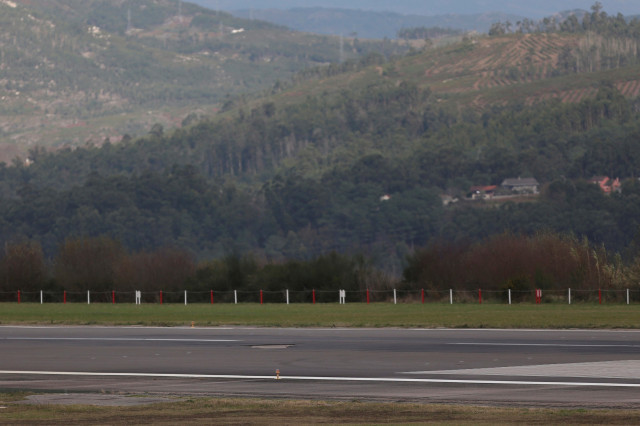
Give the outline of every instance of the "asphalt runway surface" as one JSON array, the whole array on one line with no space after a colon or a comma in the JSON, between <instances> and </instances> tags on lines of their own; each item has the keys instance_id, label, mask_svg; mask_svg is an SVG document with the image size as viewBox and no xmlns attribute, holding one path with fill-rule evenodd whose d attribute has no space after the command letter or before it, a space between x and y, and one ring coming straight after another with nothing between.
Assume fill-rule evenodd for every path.
<instances>
[{"instance_id":1,"label":"asphalt runway surface","mask_svg":"<svg viewBox=\"0 0 640 426\"><path fill-rule=\"evenodd\" d=\"M130 393L156 395L194 395L401 401L502 405L640 408L640 331L604 330L372 329L182 328L116 327L22 327L0 326L0 389L19 389L75 392Z\"/></svg>"}]
</instances>

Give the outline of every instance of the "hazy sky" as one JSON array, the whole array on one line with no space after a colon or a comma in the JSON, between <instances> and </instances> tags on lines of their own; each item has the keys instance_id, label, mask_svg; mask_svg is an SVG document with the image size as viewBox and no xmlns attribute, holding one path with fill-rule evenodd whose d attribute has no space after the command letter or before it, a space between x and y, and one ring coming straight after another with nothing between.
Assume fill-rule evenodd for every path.
<instances>
[{"instance_id":1,"label":"hazy sky","mask_svg":"<svg viewBox=\"0 0 640 426\"><path fill-rule=\"evenodd\" d=\"M297 7L324 7L387 11L391 11L404 14L437 15L452 13L457 14L472 14L486 12L502 12L520 15L533 18L539 18L550 15L559 11L579 8L587 10L594 4L595 0L448 0L190 0L196 3L216 9L229 10L250 9L263 9L274 8L285 9ZM600 0L608 14L622 13L626 15L633 15L640 14L640 0Z\"/></svg>"}]
</instances>

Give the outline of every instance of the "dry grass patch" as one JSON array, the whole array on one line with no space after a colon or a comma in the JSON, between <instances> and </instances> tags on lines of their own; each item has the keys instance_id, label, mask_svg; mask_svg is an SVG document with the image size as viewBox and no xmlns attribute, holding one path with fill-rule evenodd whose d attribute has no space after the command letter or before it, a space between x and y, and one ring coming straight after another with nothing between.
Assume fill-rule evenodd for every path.
<instances>
[{"instance_id":1,"label":"dry grass patch","mask_svg":"<svg viewBox=\"0 0 640 426\"><path fill-rule=\"evenodd\" d=\"M178 402L122 408L106 407L41 405L32 406L6 404L0 415L0 424L46 424L50 425L105 424L273 424L287 425L300 424L461 424L478 425L487 424L640 424L640 410L581 410L485 407L398 403L276 400L248 399L218 399L198 398L194 399L182 399Z\"/></svg>"}]
</instances>

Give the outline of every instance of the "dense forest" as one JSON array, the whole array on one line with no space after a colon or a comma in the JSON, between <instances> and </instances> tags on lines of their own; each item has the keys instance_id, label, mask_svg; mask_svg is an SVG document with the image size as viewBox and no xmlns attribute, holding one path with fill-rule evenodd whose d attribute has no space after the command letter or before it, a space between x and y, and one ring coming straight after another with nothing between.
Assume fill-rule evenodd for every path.
<instances>
[{"instance_id":1,"label":"dense forest","mask_svg":"<svg viewBox=\"0 0 640 426\"><path fill-rule=\"evenodd\" d=\"M230 252L256 252L268 260L307 259L331 251L366 254L395 274L401 273L402 261L413 247L426 245L435 239L478 240L507 230L530 235L543 230L571 232L633 259L640 203L638 181L640 114L637 105L604 83L596 97L577 104L565 104L555 101L529 108L510 106L483 113L448 111L433 104L429 92L403 85L349 93L330 99L310 98L301 105L280 110L269 102L246 113L240 108L231 119L205 121L167 134L157 128L146 137L122 143L50 153L33 149L30 167L21 162L0 168L3 201L0 211L0 225L5 242L18 238L40 241L47 256L53 256L64 238L109 235L130 249L141 250L172 246L189 249L201 259L221 257ZM533 202L461 203L444 207L439 195L447 193L462 199L473 184L499 184L504 178L534 175L544 186L542 195ZM622 193L607 195L585 180L602 174L623 179Z\"/></svg>"},{"instance_id":2,"label":"dense forest","mask_svg":"<svg viewBox=\"0 0 640 426\"><path fill-rule=\"evenodd\" d=\"M460 105L414 82L399 78L393 69L431 52L412 52L408 58L386 58L378 53L304 72L291 82L277 84L263 97L229 97L215 117L187 116L179 129L166 129L157 123L142 137L125 136L122 142L49 151L41 147L31 147L28 157L0 164L0 242L4 244L3 285L13 291L22 255L39 264L37 277L28 282L79 290L88 286L128 288L135 284L160 282L151 265L172 265L172 282L161 287L190 286L195 289L236 286L259 288L288 280L298 289L321 288L343 282L343 288L383 287L401 278L409 288L439 287L446 281L457 287L481 285L494 288L573 285L613 287L632 284L640 253L640 100L622 94L605 71L593 84L594 95L573 104L557 99ZM505 178L534 177L542 186L538 196L470 201L467 196L472 186L499 185ZM538 258L541 270L517 262L505 276L474 268L482 256L491 260L500 245L513 248L502 255ZM108 262L90 276L104 276L104 283L77 275L83 252ZM608 194L588 181L595 175L621 179L621 191ZM312 82L346 78L350 84L339 91L317 90ZM560 270L540 254L552 249L568 259ZM450 264L469 265L456 272L433 268L433 258L446 259ZM474 49L472 40L466 40L449 51ZM443 196L459 202L443 205ZM373 73L375 80L357 80Z\"/></svg>"}]
</instances>

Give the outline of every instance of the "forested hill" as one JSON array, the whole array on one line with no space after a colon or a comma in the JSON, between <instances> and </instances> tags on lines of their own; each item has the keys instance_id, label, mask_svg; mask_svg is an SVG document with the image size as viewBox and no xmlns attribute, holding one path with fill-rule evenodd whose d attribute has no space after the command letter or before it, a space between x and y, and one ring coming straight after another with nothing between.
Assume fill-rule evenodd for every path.
<instances>
[{"instance_id":1,"label":"forested hill","mask_svg":"<svg viewBox=\"0 0 640 426\"><path fill-rule=\"evenodd\" d=\"M28 166L21 162L1 168L0 234L7 240L25 238L39 241L50 255L68 237L108 235L135 251L170 245L187 248L205 259L231 253L255 252L266 259L311 257L333 250L346 253L364 252L397 274L404 256L412 249L440 239L474 241L506 230L531 234L544 230L575 234L632 259L636 255L639 220L640 111L636 84L639 68L632 50L634 22L620 30L620 62L611 62L599 47L581 50L585 43L613 39L602 32L557 31L466 39L455 45L430 48L390 62L379 54L305 72L294 81L277 85L266 98L228 100L221 114L174 131L155 126L145 138L53 153L33 148ZM543 186L539 197L482 202L463 201L472 185L497 185L509 177L535 177ZM622 179L622 192L608 195L586 181L597 174ZM592 67L566 67L568 57L587 61ZM460 202L444 207L440 195L456 196Z\"/></svg>"},{"instance_id":2,"label":"forested hill","mask_svg":"<svg viewBox=\"0 0 640 426\"><path fill-rule=\"evenodd\" d=\"M107 137L116 143L125 135L142 135L157 123L167 128L177 127L189 115L197 117L215 114L227 96L256 93L270 88L279 80L285 81L302 69L340 61L340 38L303 34L257 20L246 20L184 2L165 0L116 1L104 0L2 1L0 6L0 161L10 161L19 153L23 158L28 146L60 147L102 143ZM343 50L343 59L356 58L371 51L380 52L383 43L362 41L355 49ZM407 48L386 43L388 54L400 53Z\"/></svg>"}]
</instances>

